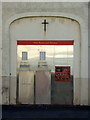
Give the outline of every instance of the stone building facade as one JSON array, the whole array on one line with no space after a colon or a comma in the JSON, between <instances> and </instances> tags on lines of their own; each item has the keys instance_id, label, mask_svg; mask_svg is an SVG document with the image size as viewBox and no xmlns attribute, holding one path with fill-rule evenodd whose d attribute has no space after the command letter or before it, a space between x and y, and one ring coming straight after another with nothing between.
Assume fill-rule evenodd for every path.
<instances>
[{"instance_id":1,"label":"stone building facade","mask_svg":"<svg viewBox=\"0 0 90 120\"><path fill-rule=\"evenodd\" d=\"M73 104L76 105L88 105L88 53L88 3L86 2L74 2L76 3L70 2L41 2L21 2L23 3L19 2L12 3L14 2L8 3L10 2L5 2L0 5L0 9L2 9L2 33L0 33L0 37L2 34L2 43L0 47L0 56L2 53L2 59L0 59L0 66L2 61L2 72L1 70L0 75L2 78L2 103L5 104L16 104L16 97L17 81L16 83L17 75L16 67L17 63L17 40L69 40L74 40L74 67L74 71L73 76L74 74L73 87ZM49 23L47 26L47 32L46 36L44 36L43 31L42 22L45 18ZM58 96L60 96L59 93Z\"/></svg>"}]
</instances>

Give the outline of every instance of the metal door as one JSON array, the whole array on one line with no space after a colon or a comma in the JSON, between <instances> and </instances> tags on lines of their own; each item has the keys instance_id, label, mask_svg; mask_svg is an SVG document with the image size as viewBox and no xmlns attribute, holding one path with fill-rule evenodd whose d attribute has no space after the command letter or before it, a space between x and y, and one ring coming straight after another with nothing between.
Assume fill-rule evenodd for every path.
<instances>
[{"instance_id":1,"label":"metal door","mask_svg":"<svg viewBox=\"0 0 90 120\"><path fill-rule=\"evenodd\" d=\"M70 81L66 82L60 81L55 81L55 73L51 73L51 78L52 82L50 83L52 83L51 87L52 86L51 90L52 98L51 102L52 100L51 104L67 105L72 105L73 103L73 78L72 74L70 77Z\"/></svg>"},{"instance_id":2,"label":"metal door","mask_svg":"<svg viewBox=\"0 0 90 120\"><path fill-rule=\"evenodd\" d=\"M37 70L35 76L35 103L38 104L51 104L51 72L48 70Z\"/></svg>"},{"instance_id":3,"label":"metal door","mask_svg":"<svg viewBox=\"0 0 90 120\"><path fill-rule=\"evenodd\" d=\"M24 104L33 104L34 102L34 71L31 71L23 70L19 72L19 101L18 99L19 103Z\"/></svg>"}]
</instances>

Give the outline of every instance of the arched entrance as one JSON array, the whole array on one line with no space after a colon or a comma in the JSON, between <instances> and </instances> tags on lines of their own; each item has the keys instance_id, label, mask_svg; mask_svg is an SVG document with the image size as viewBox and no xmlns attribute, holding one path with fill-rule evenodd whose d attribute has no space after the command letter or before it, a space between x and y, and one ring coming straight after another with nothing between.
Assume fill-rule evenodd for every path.
<instances>
[{"instance_id":1,"label":"arched entrance","mask_svg":"<svg viewBox=\"0 0 90 120\"><path fill-rule=\"evenodd\" d=\"M77 88L79 91L80 87L79 85L80 71L80 56L79 58L80 52L80 35L79 24L71 19L60 17L50 17L46 16L48 17L28 17L19 19L13 22L12 23L10 27L10 31L11 47L10 46L11 51L10 58L11 58L10 63L11 63L10 67L10 71L12 76L16 76L16 64L17 62L16 57L14 58L12 57L14 53L15 56L16 56L17 47L16 46L12 46L16 44L16 40L26 40L30 39L37 40L44 39L43 28L42 23L44 19L48 19L47 20L49 23L49 27L47 27L47 33L45 38L47 39L45 40L51 39L51 41L53 37L54 41L57 37L57 40L66 40L66 41L70 40L74 40L75 45L74 48L74 58L75 56L74 63L75 68L74 71L74 78L78 78L77 79L74 84L74 95L76 96L75 94L78 94L77 97L79 97L80 97L79 95L80 94L76 92ZM10 91L10 101L12 101L11 103L13 103L13 98L12 99L13 91L15 94L16 89L16 87L14 90ZM11 80L11 84L17 84L16 83L16 77L15 80L12 82ZM79 98L78 99L78 103L79 102ZM77 63L76 61L77 58ZM53 24L50 24L51 23ZM59 32L56 32L57 31Z\"/></svg>"}]
</instances>

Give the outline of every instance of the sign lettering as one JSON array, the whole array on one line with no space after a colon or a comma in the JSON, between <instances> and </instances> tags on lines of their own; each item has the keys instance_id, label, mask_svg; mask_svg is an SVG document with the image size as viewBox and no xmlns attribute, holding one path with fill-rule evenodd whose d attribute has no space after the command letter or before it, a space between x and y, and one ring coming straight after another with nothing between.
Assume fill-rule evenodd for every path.
<instances>
[{"instance_id":1,"label":"sign lettering","mask_svg":"<svg viewBox=\"0 0 90 120\"><path fill-rule=\"evenodd\" d=\"M62 82L70 81L70 66L55 66L55 81L64 81Z\"/></svg>"}]
</instances>

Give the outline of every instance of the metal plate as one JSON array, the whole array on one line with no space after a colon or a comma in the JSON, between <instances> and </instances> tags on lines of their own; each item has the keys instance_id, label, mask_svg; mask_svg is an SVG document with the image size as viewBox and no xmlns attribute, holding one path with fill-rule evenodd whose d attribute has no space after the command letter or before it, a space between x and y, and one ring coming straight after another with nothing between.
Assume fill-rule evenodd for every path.
<instances>
[{"instance_id":1,"label":"metal plate","mask_svg":"<svg viewBox=\"0 0 90 120\"><path fill-rule=\"evenodd\" d=\"M33 104L34 102L34 71L27 71L23 70L19 72L19 102L22 104Z\"/></svg>"},{"instance_id":2,"label":"metal plate","mask_svg":"<svg viewBox=\"0 0 90 120\"><path fill-rule=\"evenodd\" d=\"M41 70L40 72L40 70L36 72L35 79L35 100L36 104L50 104L51 102L51 72L47 70L48 71Z\"/></svg>"}]
</instances>

